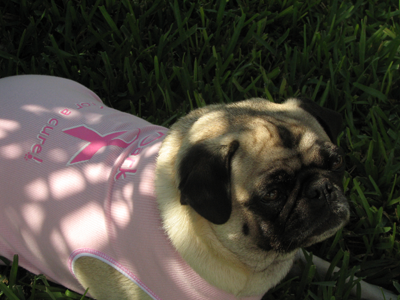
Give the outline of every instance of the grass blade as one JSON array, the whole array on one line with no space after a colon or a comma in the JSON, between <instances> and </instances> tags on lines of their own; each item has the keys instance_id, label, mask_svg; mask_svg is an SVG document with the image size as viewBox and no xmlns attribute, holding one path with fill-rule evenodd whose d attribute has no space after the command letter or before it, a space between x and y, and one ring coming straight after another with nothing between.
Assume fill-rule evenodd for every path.
<instances>
[{"instance_id":1,"label":"grass blade","mask_svg":"<svg viewBox=\"0 0 400 300\"><path fill-rule=\"evenodd\" d=\"M108 13L105 7L103 6L99 6L99 10L100 10L104 18L110 27L113 32L121 39L123 39L122 35L115 23Z\"/></svg>"}]
</instances>

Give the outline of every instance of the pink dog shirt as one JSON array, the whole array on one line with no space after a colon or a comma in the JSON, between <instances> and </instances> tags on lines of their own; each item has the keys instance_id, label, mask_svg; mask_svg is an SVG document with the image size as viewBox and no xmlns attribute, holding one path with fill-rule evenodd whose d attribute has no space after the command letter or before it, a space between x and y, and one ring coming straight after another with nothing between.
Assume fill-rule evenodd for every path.
<instances>
[{"instance_id":1,"label":"pink dog shirt","mask_svg":"<svg viewBox=\"0 0 400 300\"><path fill-rule=\"evenodd\" d=\"M0 255L12 260L14 254L19 254L19 265L32 272L45 274L53 280L80 293L85 292L73 275L75 259L84 256L95 257L112 266L137 284L154 299L205 299L237 299L234 296L216 288L205 281L187 265L171 244L162 227L156 202L153 182L157 153L167 132L166 128L153 125L140 118L106 107L95 94L83 86L71 80L47 76L26 75L0 79ZM260 296L245 299L261 299Z\"/></svg>"}]
</instances>

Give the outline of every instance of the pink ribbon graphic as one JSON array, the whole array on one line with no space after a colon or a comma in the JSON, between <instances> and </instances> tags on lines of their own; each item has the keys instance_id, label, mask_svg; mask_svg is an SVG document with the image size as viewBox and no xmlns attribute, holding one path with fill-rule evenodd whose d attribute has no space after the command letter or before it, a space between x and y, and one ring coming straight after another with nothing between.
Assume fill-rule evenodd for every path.
<instances>
[{"instance_id":1,"label":"pink ribbon graphic","mask_svg":"<svg viewBox=\"0 0 400 300\"><path fill-rule=\"evenodd\" d=\"M140 129L137 129L137 133L134 139L130 142L126 142L121 139L117 139L117 137L127 132L128 131L124 131L114 132L103 135L90 128L85 125L80 125L80 126L64 129L63 132L67 134L89 142L75 154L68 163L68 165L82 162L90 160L101 148L108 146L116 146L122 148L126 148L130 145L137 140L140 134Z\"/></svg>"}]
</instances>

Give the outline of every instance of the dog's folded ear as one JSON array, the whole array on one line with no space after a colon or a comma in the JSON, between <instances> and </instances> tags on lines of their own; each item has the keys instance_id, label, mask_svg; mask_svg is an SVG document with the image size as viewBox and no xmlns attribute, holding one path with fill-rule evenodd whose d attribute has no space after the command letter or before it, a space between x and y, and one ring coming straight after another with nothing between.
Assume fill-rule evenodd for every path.
<instances>
[{"instance_id":1,"label":"dog's folded ear","mask_svg":"<svg viewBox=\"0 0 400 300\"><path fill-rule=\"evenodd\" d=\"M180 163L179 170L180 182L179 187L181 194L181 204L185 205L189 205L200 215L211 222L217 224L223 224L229 220L232 209L231 197L230 193L231 187L231 160L233 155L239 146L239 141L233 141L228 145L215 145L210 143L202 142L192 146L183 157Z\"/></svg>"},{"instance_id":2,"label":"dog's folded ear","mask_svg":"<svg viewBox=\"0 0 400 300\"><path fill-rule=\"evenodd\" d=\"M343 124L343 120L341 115L335 111L320 106L316 103L309 99L301 98L300 100L301 102L300 107L309 113L316 118L316 119L320 124L323 128L333 143L336 144L337 136L341 132Z\"/></svg>"}]
</instances>

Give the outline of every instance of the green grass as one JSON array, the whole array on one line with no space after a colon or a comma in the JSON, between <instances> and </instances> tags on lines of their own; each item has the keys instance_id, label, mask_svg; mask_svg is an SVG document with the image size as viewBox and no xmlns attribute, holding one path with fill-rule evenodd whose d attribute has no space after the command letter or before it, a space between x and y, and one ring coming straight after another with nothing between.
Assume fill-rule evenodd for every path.
<instances>
[{"instance_id":1,"label":"green grass","mask_svg":"<svg viewBox=\"0 0 400 300\"><path fill-rule=\"evenodd\" d=\"M337 142L346 150L347 172L343 183L351 206L351 222L334 237L309 249L316 255L333 262L332 266L342 266L341 271L320 279L311 264L306 265L303 277L284 282L266 295L265 299L358 299L347 292L357 281L344 282L345 276L358 276L400 294L400 236L399 232L400 210L400 84L400 20L399 1L325 1L315 0L299 2L291 0L194 1L134 0L61 1L51 0L0 0L0 78L17 74L50 74L73 79L92 89L110 106L142 117L153 123L168 126L190 110L210 103L231 102L257 96L278 102L288 97L308 97L322 105L339 111L345 119L345 127ZM42 276L36 277L21 270L1 267L0 272L0 294L13 293L8 299L81 299L56 287L49 287Z\"/></svg>"}]
</instances>

